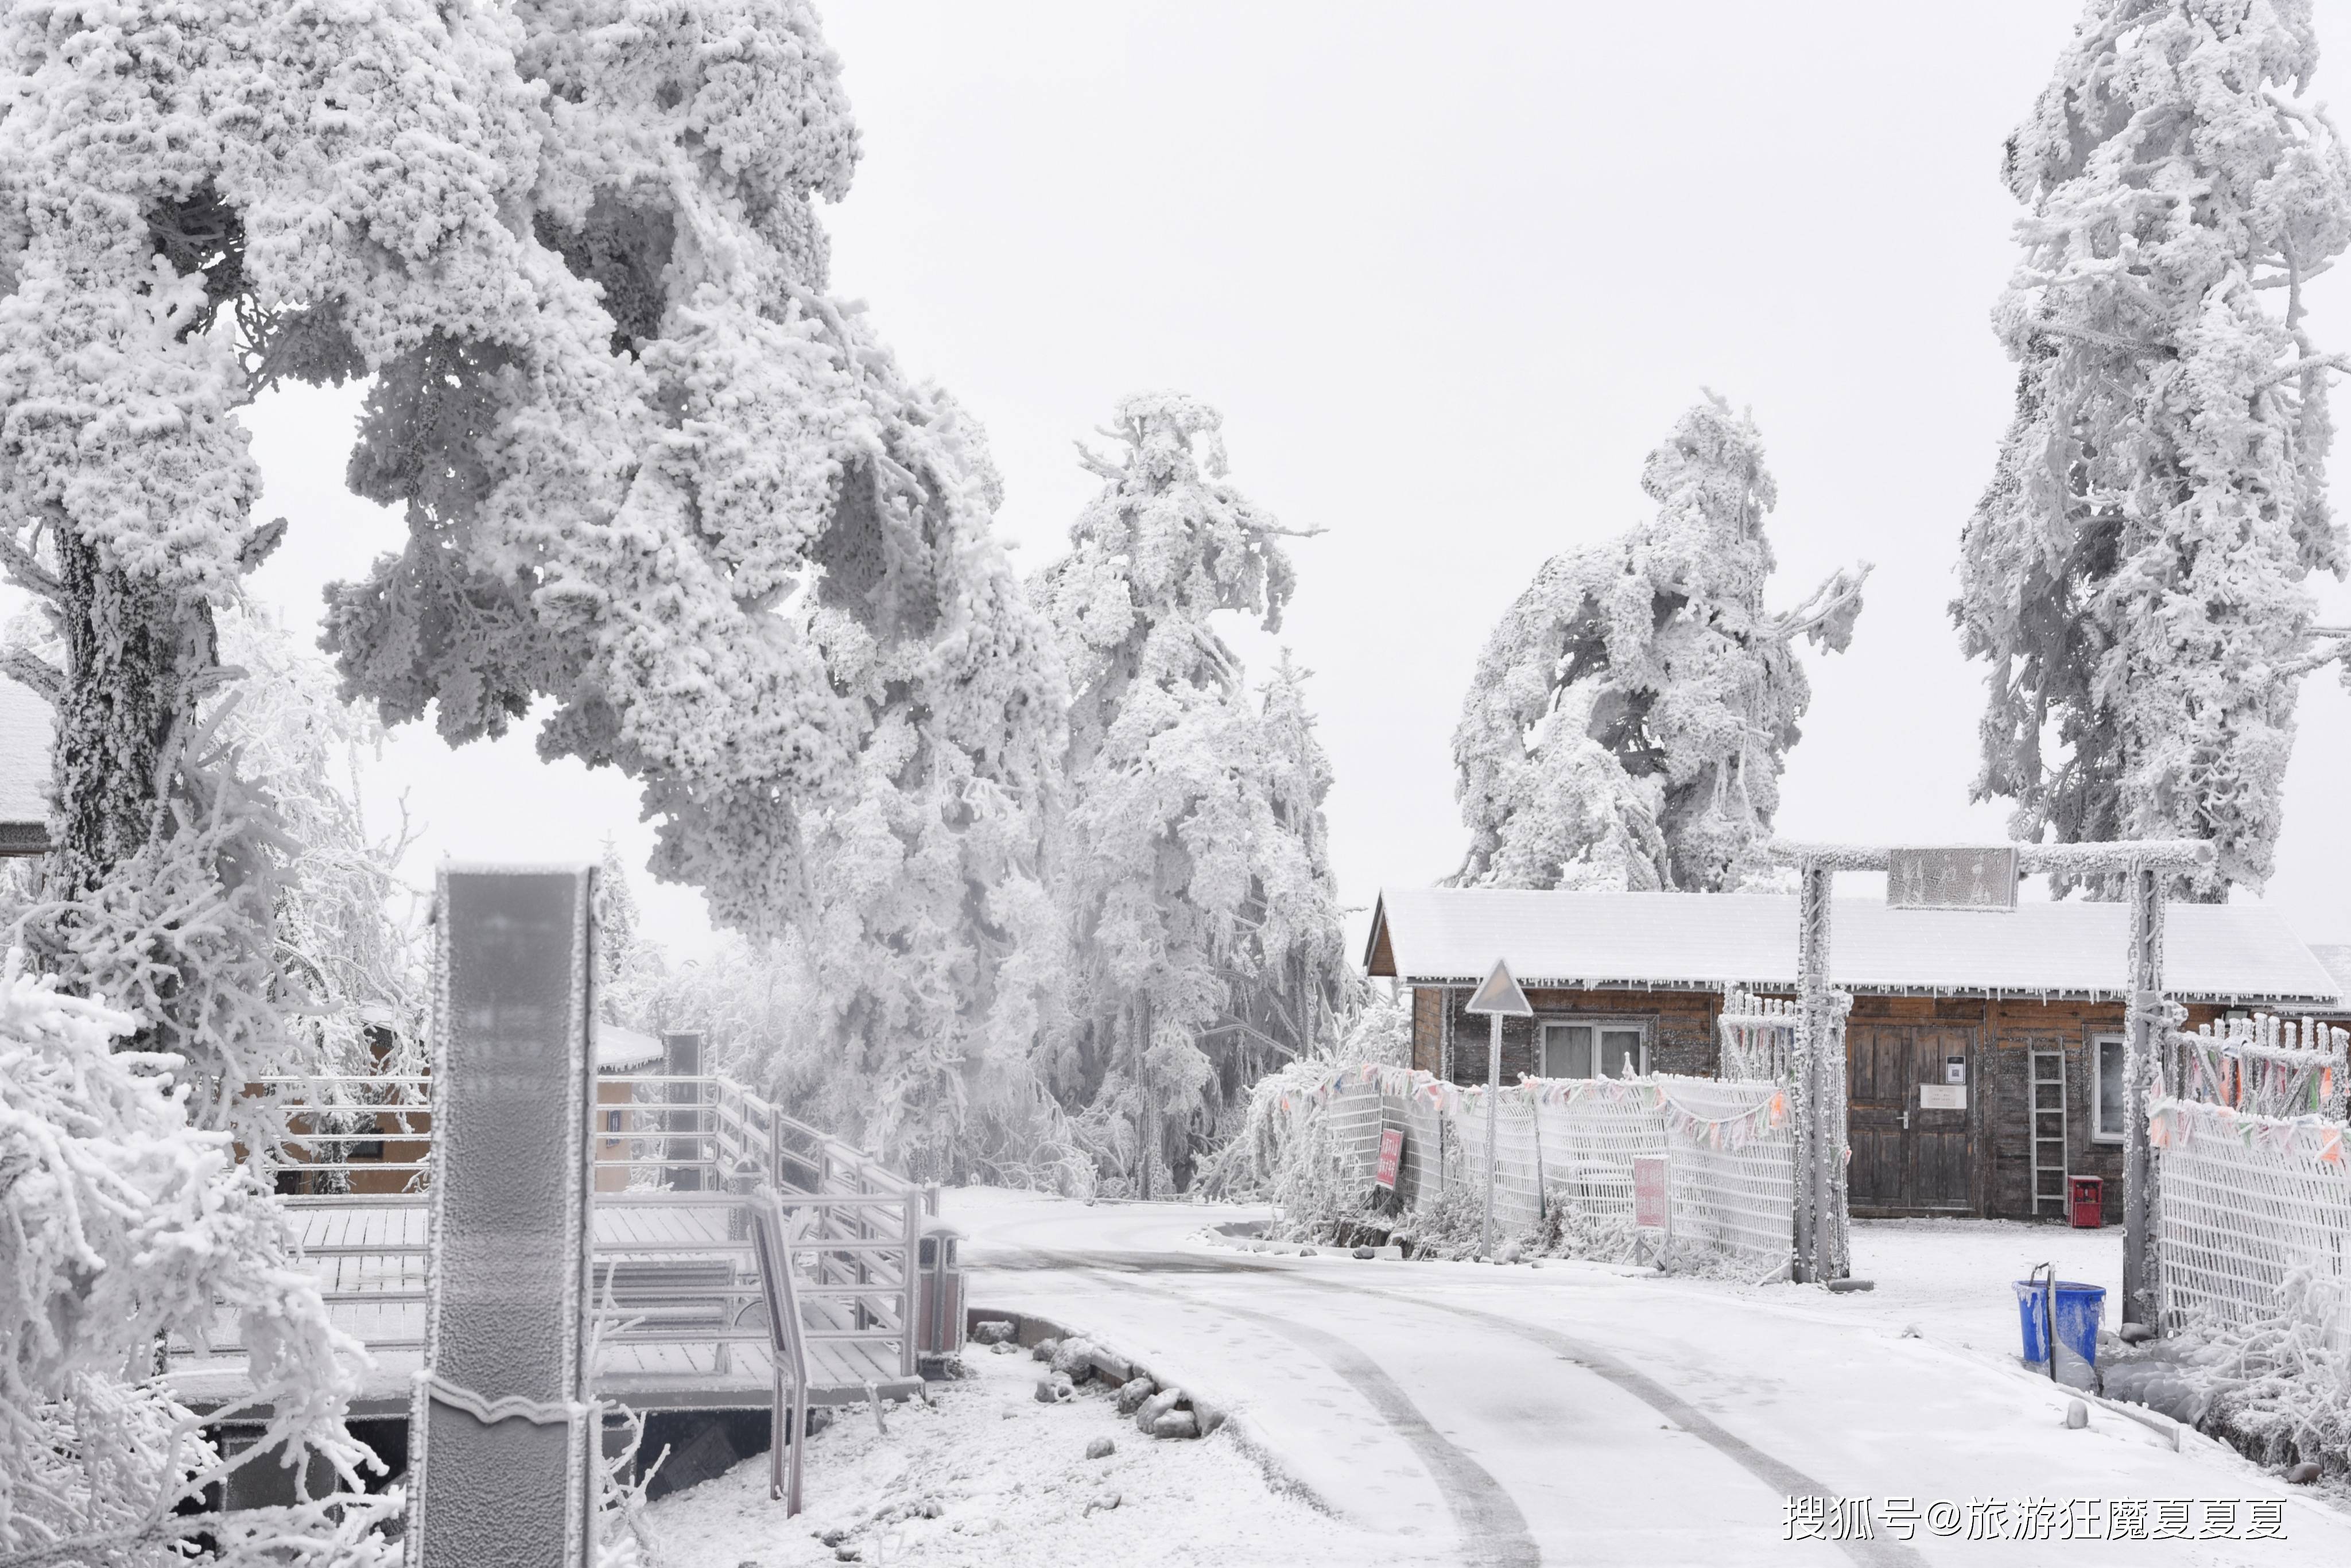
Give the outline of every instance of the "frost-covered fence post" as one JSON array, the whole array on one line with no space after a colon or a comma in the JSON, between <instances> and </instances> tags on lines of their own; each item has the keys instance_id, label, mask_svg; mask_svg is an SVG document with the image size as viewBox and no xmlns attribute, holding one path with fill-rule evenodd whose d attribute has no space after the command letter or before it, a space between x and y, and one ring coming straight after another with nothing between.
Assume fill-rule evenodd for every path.
<instances>
[{"instance_id":1,"label":"frost-covered fence post","mask_svg":"<svg viewBox=\"0 0 2351 1568\"><path fill-rule=\"evenodd\" d=\"M415 1568L590 1568L598 1448L589 1357L591 1119L596 1088L590 1049L592 868L443 870L439 883L433 1088L435 1141L430 1208L425 1364L418 1377L411 1420L414 1461L408 1519Z\"/></svg>"},{"instance_id":2,"label":"frost-covered fence post","mask_svg":"<svg viewBox=\"0 0 2351 1568\"><path fill-rule=\"evenodd\" d=\"M2160 989L2164 920L2162 878L2153 867L2142 862L2130 868L2129 999L2126 1015L2125 1091L2125 1166L2123 1321L2152 1325L2158 1321L2158 1281L2155 1225L2155 1176L2147 1112L2155 1083L2158 1028L2168 1027Z\"/></svg>"},{"instance_id":3,"label":"frost-covered fence post","mask_svg":"<svg viewBox=\"0 0 2351 1568\"><path fill-rule=\"evenodd\" d=\"M1850 1270L1843 1168L1846 1135L1844 1052L1834 1049L1842 1040L1833 1012L1830 977L1831 902L1834 870L1825 859L1809 857L1799 863L1798 962L1799 995L1794 1083L1796 1093L1795 1278L1799 1283L1842 1279Z\"/></svg>"}]
</instances>

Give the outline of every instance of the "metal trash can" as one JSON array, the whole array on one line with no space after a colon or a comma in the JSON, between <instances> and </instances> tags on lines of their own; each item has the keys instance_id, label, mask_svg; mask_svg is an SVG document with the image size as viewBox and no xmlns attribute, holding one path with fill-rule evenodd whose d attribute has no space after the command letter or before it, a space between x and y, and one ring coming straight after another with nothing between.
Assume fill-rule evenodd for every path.
<instances>
[{"instance_id":1,"label":"metal trash can","mask_svg":"<svg viewBox=\"0 0 2351 1568\"><path fill-rule=\"evenodd\" d=\"M2069 1178L2069 1221L2072 1228L2103 1228L2103 1178L2096 1176L2074 1176Z\"/></svg>"},{"instance_id":2,"label":"metal trash can","mask_svg":"<svg viewBox=\"0 0 2351 1568\"><path fill-rule=\"evenodd\" d=\"M961 1354L966 1345L966 1319L964 1279L959 1255L960 1231L944 1221L932 1217L923 1221L918 1249L916 1348L918 1360L939 1360Z\"/></svg>"}]
</instances>

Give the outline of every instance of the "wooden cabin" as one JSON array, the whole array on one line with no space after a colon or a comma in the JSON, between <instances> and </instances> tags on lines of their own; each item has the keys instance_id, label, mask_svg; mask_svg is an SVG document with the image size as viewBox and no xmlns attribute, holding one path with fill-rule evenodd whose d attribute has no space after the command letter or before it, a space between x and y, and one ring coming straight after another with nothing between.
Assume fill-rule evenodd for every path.
<instances>
[{"instance_id":1,"label":"wooden cabin","mask_svg":"<svg viewBox=\"0 0 2351 1568\"><path fill-rule=\"evenodd\" d=\"M1876 898L1834 899L1829 950L1832 980L1855 998L1847 1026L1851 1208L1855 1215L2031 1218L2062 1211L2034 1194L2064 1190L2049 1174L2104 1176L2108 1220L2119 1220L2122 1166L2121 1085L2128 909L2121 904L2037 903L2005 910L1896 909ZM1365 954L1366 972L1411 988L1414 1066L1462 1084L1485 1081L1489 1020L1462 1009L1498 960L1509 963L1536 1016L1505 1019L1501 1080L1655 1071L1712 1077L1720 1062L1717 1022L1727 988L1792 998L1798 964L1795 896L1438 888L1384 893L1376 906ZM2189 1008L2190 1028L2234 1010L2341 1017L2344 988L2274 912L2258 904L2171 904L2167 907L2164 993Z\"/></svg>"}]
</instances>

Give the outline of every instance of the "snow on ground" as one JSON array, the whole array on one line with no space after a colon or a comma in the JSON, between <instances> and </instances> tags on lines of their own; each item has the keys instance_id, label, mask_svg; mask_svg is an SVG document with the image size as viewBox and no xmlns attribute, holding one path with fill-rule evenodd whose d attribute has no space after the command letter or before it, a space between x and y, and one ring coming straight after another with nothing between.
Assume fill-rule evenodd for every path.
<instances>
[{"instance_id":1,"label":"snow on ground","mask_svg":"<svg viewBox=\"0 0 2351 1568\"><path fill-rule=\"evenodd\" d=\"M2102 1407L2081 1432L2064 1425L2071 1394L2020 1366L2011 1281L2048 1260L2066 1277L2117 1284L2119 1233L1970 1222L1857 1225L1856 1272L1882 1282L1867 1294L1671 1279L1620 1267L1551 1262L1538 1268L1269 1256L1207 1243L1207 1226L1251 1212L1180 1205L1078 1205L1030 1195L970 1190L947 1194L946 1218L965 1228L974 1304L1040 1314L1103 1340L1230 1412L1237 1426L1339 1518L1382 1534L1390 1552L1456 1561L1729 1564L1798 1562L2263 1565L2351 1558L2351 1520L2193 1432L2181 1441ZM1867 1542L1788 1539L1794 1497L1866 1501L1876 1533ZM1957 1535L1898 1534L1886 1521L1896 1498L1965 1520ZM2100 1523L2065 1540L2020 1532L2016 1521L2054 1508ZM2284 1539L2247 1539L2254 1518L2273 1514ZM2154 1505L2188 1510L2183 1534Z\"/></svg>"},{"instance_id":2,"label":"snow on ground","mask_svg":"<svg viewBox=\"0 0 2351 1568\"><path fill-rule=\"evenodd\" d=\"M2022 1328L2011 1282L2024 1279L2036 1264L2054 1262L2060 1279L2105 1289L2105 1326L2111 1331L2120 1326L2122 1232L2119 1228L2087 1229L2003 1220L1916 1219L1853 1222L1853 1274L1875 1281L1875 1291L1853 1299L1853 1316L1874 1318L1894 1328L1917 1327L1924 1337L2012 1367L2019 1364Z\"/></svg>"},{"instance_id":3,"label":"snow on ground","mask_svg":"<svg viewBox=\"0 0 2351 1568\"><path fill-rule=\"evenodd\" d=\"M851 1408L809 1442L804 1513L791 1520L768 1495L767 1456L746 1461L723 1477L653 1503L648 1512L658 1542L653 1568L788 1568L830 1563L1061 1568L1076 1565L1303 1564L1404 1561L1387 1544L1270 1485L1260 1466L1227 1433L1192 1441L1151 1439L1116 1414L1109 1391L1083 1385L1073 1402L1048 1407L1031 1396L1041 1366L1023 1352L998 1354L975 1345L967 1359L970 1379L935 1386L934 1403L886 1406L887 1436L879 1436L866 1409ZM1107 1459L1086 1458L1090 1439L1109 1437L1117 1448Z\"/></svg>"},{"instance_id":4,"label":"snow on ground","mask_svg":"<svg viewBox=\"0 0 2351 1568\"><path fill-rule=\"evenodd\" d=\"M2063 1277L2118 1288L2120 1232L1974 1221L1858 1222L1855 1272L1877 1282L1866 1294L1666 1278L1623 1267L1552 1262L1538 1268L1269 1256L1209 1242L1207 1227L1265 1211L1176 1204L1084 1206L1028 1194L949 1192L946 1217L967 1230L968 1299L978 1308L1032 1312L1088 1334L1231 1414L1226 1430L1198 1442L1147 1440L1096 1391L1060 1407L1035 1403L1036 1361L974 1349L971 1380L938 1389L936 1406L893 1407L887 1437L854 1409L810 1443L809 1512L791 1521L767 1498L765 1458L653 1507L662 1568L783 1568L831 1562L998 1564L1617 1563L2156 1564L2249 1568L2351 1558L2351 1522L2307 1489L2294 1489L2193 1432L2180 1441L2101 1407L2083 1432L2064 1428L2068 1393L2021 1368L2011 1281L2051 1260ZM2018 1535L2018 1510L2160 1500L2189 1510L2185 1536L2150 1539ZM1875 1533L1868 1541L1789 1540L1792 1496L1866 1500ZM1958 1534L1897 1533L1887 1521L1891 1498L1969 1511ZM2274 1515L2283 1539L2245 1539L2255 1500ZM1096 1435L1119 1445L1105 1461L1082 1457Z\"/></svg>"}]
</instances>

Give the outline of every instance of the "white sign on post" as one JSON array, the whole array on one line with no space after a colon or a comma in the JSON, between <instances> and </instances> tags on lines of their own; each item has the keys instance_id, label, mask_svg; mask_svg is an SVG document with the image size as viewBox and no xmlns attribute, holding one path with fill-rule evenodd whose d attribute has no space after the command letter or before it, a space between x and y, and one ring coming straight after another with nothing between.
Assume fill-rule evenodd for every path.
<instances>
[{"instance_id":1,"label":"white sign on post","mask_svg":"<svg viewBox=\"0 0 2351 1568\"><path fill-rule=\"evenodd\" d=\"M1889 907L1910 909L2014 910L2017 897L2017 854L2013 846L1990 847L1896 848L1886 852L1887 901Z\"/></svg>"},{"instance_id":2,"label":"white sign on post","mask_svg":"<svg viewBox=\"0 0 2351 1568\"><path fill-rule=\"evenodd\" d=\"M1480 1257L1492 1256L1491 1239L1502 1031L1504 1016L1531 1017L1533 1009L1504 963L1499 961L1467 1005L1464 1011L1489 1016L1489 1056L1487 1092L1486 1188L1481 1231Z\"/></svg>"}]
</instances>

